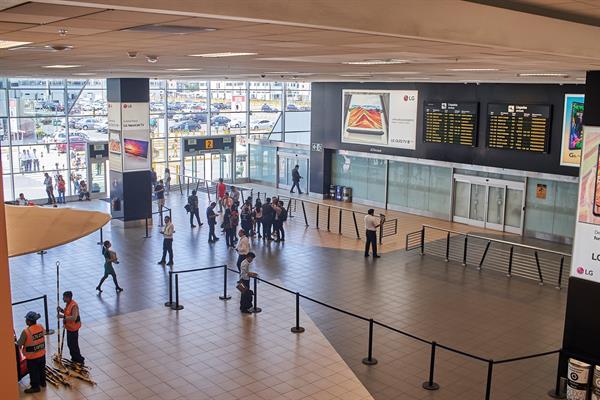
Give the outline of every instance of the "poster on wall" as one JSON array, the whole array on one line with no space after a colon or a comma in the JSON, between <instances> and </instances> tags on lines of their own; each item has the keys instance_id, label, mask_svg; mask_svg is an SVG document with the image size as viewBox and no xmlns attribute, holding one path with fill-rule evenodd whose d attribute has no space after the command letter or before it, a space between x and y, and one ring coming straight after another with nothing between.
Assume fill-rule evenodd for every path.
<instances>
[{"instance_id":1,"label":"poster on wall","mask_svg":"<svg viewBox=\"0 0 600 400\"><path fill-rule=\"evenodd\" d=\"M580 163L583 138L583 122L584 100L584 95L580 94L566 94L565 97L562 129L561 160L560 165L567 166L579 167Z\"/></svg>"},{"instance_id":2,"label":"poster on wall","mask_svg":"<svg viewBox=\"0 0 600 400\"><path fill-rule=\"evenodd\" d=\"M123 208L124 204L123 195L123 173L111 170L109 179L110 185L110 201L111 215L118 218L123 217Z\"/></svg>"},{"instance_id":3,"label":"poster on wall","mask_svg":"<svg viewBox=\"0 0 600 400\"><path fill-rule=\"evenodd\" d=\"M109 144L109 170L121 172L123 168L122 161L121 136L121 103L117 102L108 102L108 122Z\"/></svg>"},{"instance_id":4,"label":"poster on wall","mask_svg":"<svg viewBox=\"0 0 600 400\"><path fill-rule=\"evenodd\" d=\"M346 143L381 146L415 150L416 146L416 125L418 105L418 91L413 90L397 91L349 90L343 90L343 113L341 142Z\"/></svg>"},{"instance_id":5,"label":"poster on wall","mask_svg":"<svg viewBox=\"0 0 600 400\"><path fill-rule=\"evenodd\" d=\"M600 127L585 126L585 138L583 142L580 172L580 180L577 215L571 271L571 276L600 282Z\"/></svg>"},{"instance_id":6,"label":"poster on wall","mask_svg":"<svg viewBox=\"0 0 600 400\"><path fill-rule=\"evenodd\" d=\"M150 170L150 165L149 121L149 107L148 103L122 103L121 110L123 169L125 171Z\"/></svg>"}]
</instances>

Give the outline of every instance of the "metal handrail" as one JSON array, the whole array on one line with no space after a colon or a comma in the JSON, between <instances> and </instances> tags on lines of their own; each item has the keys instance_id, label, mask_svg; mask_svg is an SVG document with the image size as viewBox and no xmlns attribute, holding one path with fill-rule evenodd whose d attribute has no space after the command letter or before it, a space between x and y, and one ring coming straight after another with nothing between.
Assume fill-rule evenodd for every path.
<instances>
[{"instance_id":1,"label":"metal handrail","mask_svg":"<svg viewBox=\"0 0 600 400\"><path fill-rule=\"evenodd\" d=\"M535 246L518 243L505 240L488 237L480 235L462 232L454 231L449 229L437 227L431 225L423 224L422 227L436 230L458 235L470 237L503 244L524 248L536 251L541 251L558 255L567 257L571 257L573 255L571 254L559 251L547 249Z\"/></svg>"}]
</instances>

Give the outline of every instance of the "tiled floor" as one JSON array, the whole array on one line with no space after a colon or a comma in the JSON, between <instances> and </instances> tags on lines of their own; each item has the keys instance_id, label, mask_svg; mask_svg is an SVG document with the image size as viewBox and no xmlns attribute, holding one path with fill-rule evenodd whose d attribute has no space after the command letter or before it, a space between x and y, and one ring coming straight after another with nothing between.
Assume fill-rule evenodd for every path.
<instances>
[{"instance_id":1,"label":"tiled floor","mask_svg":"<svg viewBox=\"0 0 600 400\"><path fill-rule=\"evenodd\" d=\"M509 279L490 271L480 272L431 257L393 251L376 261L361 257L361 242L305 227L300 223L289 223L286 244L253 242L257 255L256 268L265 279L279 279L286 287L368 318L372 317L394 327L482 357L498 359L555 349L560 347L566 292L517 278ZM126 291L117 296L112 290L112 282L107 281L103 295L99 296L93 291L103 271L97 235L91 235L76 242L50 251L43 257L31 255L11 259L13 299L18 300L46 293L50 295L50 309L55 307L55 260L60 259L62 264L61 289L72 289L82 308L84 323L109 324L107 317L146 311L168 318L169 311L159 306L166 300L168 273L155 263L160 256L161 240L157 227L152 227L152 238L144 239L144 229L135 228L124 230L115 221L104 232L105 238L112 240L122 262L116 267L120 282ZM333 346L376 399L482 399L485 390L486 364L438 349L435 380L442 386L438 392L427 392L420 387L428 373L429 347L379 327L375 328L374 355L380 363L367 368L360 360L366 356L368 327L367 323L303 300L302 306ZM183 196L172 194L169 199L176 227L175 242L175 270L236 262L236 253L226 250L223 240L210 246L206 243L208 231L206 226L190 230L183 208ZM499 366L494 369L493 399L542 399L553 384L556 356ZM214 303L204 305L190 301L218 292L222 285L222 271L210 271L181 275L181 301L188 307L214 307ZM289 302L292 295L282 293L272 300L260 296L266 286L259 286L259 303L265 310L257 319ZM322 243L352 241L358 250L328 248ZM291 306L281 334L290 334L288 325L293 324L293 306ZM27 306L15 307L19 327ZM101 209L109 204L99 201L84 205ZM233 290L235 276L229 275L229 289ZM89 340L84 329L81 337Z\"/></svg>"},{"instance_id":2,"label":"tiled floor","mask_svg":"<svg viewBox=\"0 0 600 400\"><path fill-rule=\"evenodd\" d=\"M310 319L302 311L301 320L306 331L298 336L289 332L290 324L286 317L288 309L294 305L291 298L281 299L274 289L266 288L260 292L264 301L272 305L266 312L254 315L240 314L237 294L228 302L219 301L217 293L187 299L185 310L173 311L164 308L150 309L124 314L86 325L80 345L97 386L75 380L71 389L49 387L42 393L34 395L23 395L23 399L152 400L164 399L197 400L233 400L237 399L268 400L283 399L304 400L373 400L368 392ZM20 384L26 388L27 378ZM54 346L55 335L51 340Z\"/></svg>"}]
</instances>

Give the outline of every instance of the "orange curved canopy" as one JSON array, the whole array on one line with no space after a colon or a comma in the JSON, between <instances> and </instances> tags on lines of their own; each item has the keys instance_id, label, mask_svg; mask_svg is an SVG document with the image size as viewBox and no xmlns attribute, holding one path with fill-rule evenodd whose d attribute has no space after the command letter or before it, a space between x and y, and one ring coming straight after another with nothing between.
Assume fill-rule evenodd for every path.
<instances>
[{"instance_id":1,"label":"orange curved canopy","mask_svg":"<svg viewBox=\"0 0 600 400\"><path fill-rule=\"evenodd\" d=\"M8 247L8 256L12 257L32 253L51 248L71 242L94 232L110 221L111 216L106 213L68 208L54 208L6 205L5 210Z\"/></svg>"}]
</instances>

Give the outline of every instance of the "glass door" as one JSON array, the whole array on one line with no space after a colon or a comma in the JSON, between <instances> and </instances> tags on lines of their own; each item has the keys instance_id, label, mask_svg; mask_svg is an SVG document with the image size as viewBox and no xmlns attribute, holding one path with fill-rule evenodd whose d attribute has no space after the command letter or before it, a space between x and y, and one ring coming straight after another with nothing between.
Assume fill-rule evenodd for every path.
<instances>
[{"instance_id":1,"label":"glass door","mask_svg":"<svg viewBox=\"0 0 600 400\"><path fill-rule=\"evenodd\" d=\"M106 180L107 176L107 161L101 160L95 161L97 160L92 159L89 164L90 166L89 173L90 175L88 180L90 184L89 187L91 191L91 195L94 196L94 194L105 194L107 191L107 184Z\"/></svg>"},{"instance_id":2,"label":"glass door","mask_svg":"<svg viewBox=\"0 0 600 400\"><path fill-rule=\"evenodd\" d=\"M309 175L309 158L298 158L296 161L299 166L299 171L300 175L303 179L300 180L300 187L303 193L308 193L309 187L308 177ZM295 166L293 164L292 168ZM291 175L290 178L291 181Z\"/></svg>"},{"instance_id":3,"label":"glass door","mask_svg":"<svg viewBox=\"0 0 600 400\"><path fill-rule=\"evenodd\" d=\"M220 154L221 166L221 177L226 181L232 181L233 167L233 157L232 153L222 153Z\"/></svg>"},{"instance_id":4,"label":"glass door","mask_svg":"<svg viewBox=\"0 0 600 400\"><path fill-rule=\"evenodd\" d=\"M454 208L453 221L495 230L504 231L513 233L522 234L522 229L525 183L518 181L512 181L465 175L455 175L454 186Z\"/></svg>"},{"instance_id":5,"label":"glass door","mask_svg":"<svg viewBox=\"0 0 600 400\"><path fill-rule=\"evenodd\" d=\"M277 186L278 188L289 189L291 188L291 176L290 178L291 170L289 167L291 159L282 155L278 155L278 177Z\"/></svg>"}]
</instances>

